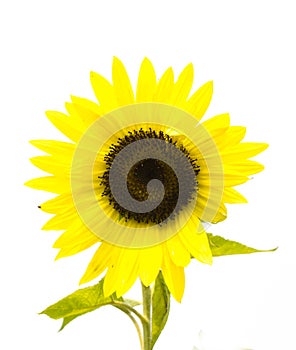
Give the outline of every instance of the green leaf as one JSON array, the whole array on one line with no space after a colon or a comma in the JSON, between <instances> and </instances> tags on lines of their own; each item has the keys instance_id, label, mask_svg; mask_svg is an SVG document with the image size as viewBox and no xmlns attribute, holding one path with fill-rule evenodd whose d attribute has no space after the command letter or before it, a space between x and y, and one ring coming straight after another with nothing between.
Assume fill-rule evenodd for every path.
<instances>
[{"instance_id":1,"label":"green leaf","mask_svg":"<svg viewBox=\"0 0 296 350\"><path fill-rule=\"evenodd\" d=\"M62 326L61 327L59 331L63 330L66 325L68 324L77 317L79 316L68 316L70 317L65 317L63 320Z\"/></svg>"},{"instance_id":2,"label":"green leaf","mask_svg":"<svg viewBox=\"0 0 296 350\"><path fill-rule=\"evenodd\" d=\"M132 307L139 304L138 302L131 300L126 301L122 298L117 298L115 294L108 297L104 297L103 288L104 278L99 283L93 286L78 290L45 309L41 314L45 314L50 317L54 319L59 319L63 318L63 322L60 331L68 324L77 317L87 313L95 310L101 307L106 305L110 305L117 306L120 301L121 308Z\"/></svg>"},{"instance_id":3,"label":"green leaf","mask_svg":"<svg viewBox=\"0 0 296 350\"><path fill-rule=\"evenodd\" d=\"M215 236L209 233L208 232L208 236L210 247L212 251L213 256L222 256L226 255L243 254L247 254L259 252L271 252L276 250L277 248L272 249L268 250L260 250L253 248L247 246L237 242L225 239L223 237L219 236Z\"/></svg>"},{"instance_id":4,"label":"green leaf","mask_svg":"<svg viewBox=\"0 0 296 350\"><path fill-rule=\"evenodd\" d=\"M161 272L159 274L155 282L155 284L152 299L152 349L155 344L157 340L167 321L169 313L170 307L170 293L166 285Z\"/></svg>"}]
</instances>

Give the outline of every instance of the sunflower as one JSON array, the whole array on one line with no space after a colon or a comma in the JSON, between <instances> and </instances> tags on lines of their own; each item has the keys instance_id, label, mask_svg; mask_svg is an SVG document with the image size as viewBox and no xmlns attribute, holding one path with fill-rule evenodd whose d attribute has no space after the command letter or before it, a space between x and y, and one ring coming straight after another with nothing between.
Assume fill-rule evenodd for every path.
<instances>
[{"instance_id":1,"label":"sunflower","mask_svg":"<svg viewBox=\"0 0 296 350\"><path fill-rule=\"evenodd\" d=\"M71 103L66 103L67 114L51 110L46 113L48 118L71 142L44 140L33 140L32 144L48 154L31 158L32 163L51 175L27 181L26 185L36 189L48 191L58 195L39 206L43 211L55 215L44 225L43 230L63 230L53 247L60 249L57 258L69 256L80 252L95 244L99 245L80 282L87 283L105 272L104 291L106 296L116 292L118 297L126 293L139 277L144 286L152 285L161 270L168 288L176 300L181 301L185 283L184 269L193 257L203 263L212 264L212 256L204 223L218 223L227 217L226 203L243 203L247 200L232 187L246 182L251 175L263 170L263 165L249 159L264 150L268 146L263 143L242 142L246 129L240 126L230 126L229 114L222 114L200 123L201 119L206 111L212 98L213 85L210 81L190 95L193 82L193 66L189 63L175 81L172 68L168 68L158 81L152 64L146 57L141 64L135 95L124 65L114 57L112 71L112 84L98 73L91 73L91 82L98 104L84 98L71 96Z\"/></svg>"}]
</instances>

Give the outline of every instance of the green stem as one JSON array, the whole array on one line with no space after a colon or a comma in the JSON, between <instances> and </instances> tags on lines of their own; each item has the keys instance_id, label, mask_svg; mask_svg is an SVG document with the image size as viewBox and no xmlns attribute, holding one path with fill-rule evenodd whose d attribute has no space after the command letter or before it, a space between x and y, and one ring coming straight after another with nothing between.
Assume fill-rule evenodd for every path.
<instances>
[{"instance_id":1,"label":"green stem","mask_svg":"<svg viewBox=\"0 0 296 350\"><path fill-rule=\"evenodd\" d=\"M135 318L130 314L127 316L129 316L131 320L134 324L137 331L137 332L141 346L141 350L144 346L144 342L143 337L140 326L139 325Z\"/></svg>"},{"instance_id":2,"label":"green stem","mask_svg":"<svg viewBox=\"0 0 296 350\"><path fill-rule=\"evenodd\" d=\"M139 318L143 325L146 323L147 323L147 319L131 306L127 305L126 303L115 300L113 301L113 305L119 308L123 308L133 313Z\"/></svg>"},{"instance_id":3,"label":"green stem","mask_svg":"<svg viewBox=\"0 0 296 350\"><path fill-rule=\"evenodd\" d=\"M139 339L141 347L142 350L144 347L144 342L142 332L140 327L137 321L133 315L127 310L119 306L114 306L116 307L122 311L130 318L134 325L136 329Z\"/></svg>"},{"instance_id":4,"label":"green stem","mask_svg":"<svg viewBox=\"0 0 296 350\"><path fill-rule=\"evenodd\" d=\"M148 327L148 320L141 314L131 306L127 305L126 303L115 300L113 300L113 306L114 306L122 311L131 319L134 324L138 334L139 339L141 346L141 350L146 350L144 343L143 335L141 331L141 329L136 319L132 314L133 313L141 321L143 329L145 328L143 327Z\"/></svg>"},{"instance_id":5,"label":"green stem","mask_svg":"<svg viewBox=\"0 0 296 350\"><path fill-rule=\"evenodd\" d=\"M151 301L151 290L149 286L147 287L142 284L143 307L143 314L147 322L143 323L142 322L143 328L144 345L143 350L152 350L152 322Z\"/></svg>"}]
</instances>

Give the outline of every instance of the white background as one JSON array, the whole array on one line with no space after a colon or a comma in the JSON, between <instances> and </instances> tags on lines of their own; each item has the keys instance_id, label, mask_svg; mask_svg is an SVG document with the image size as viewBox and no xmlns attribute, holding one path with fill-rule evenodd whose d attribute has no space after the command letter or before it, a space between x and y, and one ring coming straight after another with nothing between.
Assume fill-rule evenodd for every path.
<instances>
[{"instance_id":1,"label":"white background","mask_svg":"<svg viewBox=\"0 0 296 350\"><path fill-rule=\"evenodd\" d=\"M211 268L194 262L186 270L186 291L181 305L173 302L168 323L155 349L172 349L231 350L247 349L260 350L296 349L295 324L296 302L295 271L296 267L295 252L295 67L295 13L293 1L221 1L100 1L28 1L3 1L0 6L1 60L0 70L1 98L1 255L1 348L6 350L25 349L116 349L127 350L139 348L136 334L129 320L117 310L105 308L77 319L62 332L58 333L60 322L36 314L47 306L75 290L94 249L89 250L77 256L54 262L56 252L51 247L59 233L42 231L41 227L49 217L37 209L37 205L49 198L48 194L24 188L23 182L41 174L29 164L28 158L40 153L28 144L28 140L42 138L64 139L45 118L44 111L50 109L63 110L63 104L71 94L94 99L89 82L89 70L95 70L110 78L112 57L116 55L124 61L134 84L142 58L147 55L154 63L158 76L171 64L177 73L190 61L195 65L195 88L209 80L214 80L214 97L205 117L230 111L233 125L244 125L248 127L247 140L269 142L270 148L257 158L266 166L265 171L240 188L250 204L230 206L228 221L211 228L212 232L262 249L279 246L278 252L273 253L217 258ZM138 289L134 288L130 296L137 297Z\"/></svg>"}]
</instances>

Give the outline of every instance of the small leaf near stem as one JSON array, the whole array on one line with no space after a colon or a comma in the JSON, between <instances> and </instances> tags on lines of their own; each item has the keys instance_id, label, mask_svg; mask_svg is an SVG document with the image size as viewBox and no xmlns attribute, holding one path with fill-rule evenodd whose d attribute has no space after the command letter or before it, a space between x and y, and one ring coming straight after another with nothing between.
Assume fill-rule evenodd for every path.
<instances>
[{"instance_id":1,"label":"small leaf near stem","mask_svg":"<svg viewBox=\"0 0 296 350\"><path fill-rule=\"evenodd\" d=\"M161 272L160 271L155 283L152 299L152 349L155 344L162 331L166 324L169 315L170 307L170 293L166 285Z\"/></svg>"},{"instance_id":2,"label":"small leaf near stem","mask_svg":"<svg viewBox=\"0 0 296 350\"><path fill-rule=\"evenodd\" d=\"M166 285L161 272L160 271L154 285L153 291L151 294L151 288L147 287L142 284L143 306L143 315L147 321L147 323L143 323L143 327L144 345L143 350L152 350L166 323L168 318L170 306L170 293Z\"/></svg>"}]
</instances>

